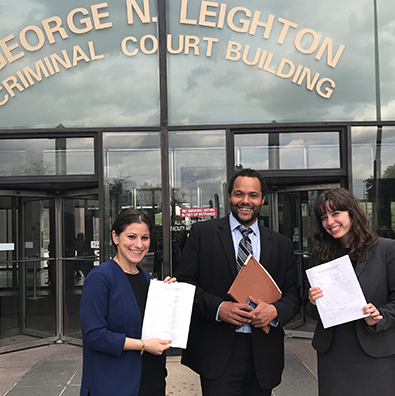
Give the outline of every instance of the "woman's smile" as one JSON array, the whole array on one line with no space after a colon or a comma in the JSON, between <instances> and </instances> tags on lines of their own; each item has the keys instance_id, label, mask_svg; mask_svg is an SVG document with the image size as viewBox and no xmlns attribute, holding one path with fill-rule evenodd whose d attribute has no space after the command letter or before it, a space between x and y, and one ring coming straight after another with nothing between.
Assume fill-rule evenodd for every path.
<instances>
[{"instance_id":1,"label":"woman's smile","mask_svg":"<svg viewBox=\"0 0 395 396\"><path fill-rule=\"evenodd\" d=\"M116 260L124 269L125 267L134 269L137 264L142 260L148 251L150 246L150 233L148 227L145 223L133 223L128 226L125 229L120 235L113 233L114 242L117 246Z\"/></svg>"}]
</instances>

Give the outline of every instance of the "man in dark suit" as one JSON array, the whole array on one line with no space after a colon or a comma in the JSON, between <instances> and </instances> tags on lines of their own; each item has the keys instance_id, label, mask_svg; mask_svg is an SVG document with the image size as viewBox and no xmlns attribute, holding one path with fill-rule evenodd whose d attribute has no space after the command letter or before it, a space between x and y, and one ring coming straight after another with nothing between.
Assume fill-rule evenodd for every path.
<instances>
[{"instance_id":1,"label":"man in dark suit","mask_svg":"<svg viewBox=\"0 0 395 396\"><path fill-rule=\"evenodd\" d=\"M273 388L280 383L284 364L284 335L283 326L297 314L301 304L300 298L297 288L297 274L292 244L289 239L260 225L257 220L267 192L265 181L259 173L251 169L244 169L234 175L229 184L228 189L231 214L223 218L195 224L186 243L176 275L178 280L197 285L187 348L183 353L182 362L200 375L203 396L270 396ZM282 298L273 304L267 304L252 297L251 301L257 305L254 310L250 305L234 302L227 293L237 274L238 268L236 260L239 254L239 243L244 238L240 226L251 229L247 237L252 253L268 271L277 283L282 292ZM270 330L268 334L263 331L263 327L270 324Z\"/></svg>"}]
</instances>

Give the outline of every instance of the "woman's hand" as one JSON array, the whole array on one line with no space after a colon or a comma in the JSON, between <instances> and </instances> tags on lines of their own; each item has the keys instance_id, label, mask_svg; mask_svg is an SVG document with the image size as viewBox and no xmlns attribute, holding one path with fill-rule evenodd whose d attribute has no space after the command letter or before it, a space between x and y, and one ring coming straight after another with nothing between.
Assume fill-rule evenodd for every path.
<instances>
[{"instance_id":1,"label":"woman's hand","mask_svg":"<svg viewBox=\"0 0 395 396\"><path fill-rule=\"evenodd\" d=\"M170 278L172 277L168 276L164 279L164 283L170 283L168 284L172 283L177 282L177 279L174 277Z\"/></svg>"},{"instance_id":2,"label":"woman's hand","mask_svg":"<svg viewBox=\"0 0 395 396\"><path fill-rule=\"evenodd\" d=\"M311 287L309 290L309 301L314 305L316 305L316 301L317 299L322 297L323 295L322 290L318 287Z\"/></svg>"},{"instance_id":3,"label":"woman's hand","mask_svg":"<svg viewBox=\"0 0 395 396\"><path fill-rule=\"evenodd\" d=\"M364 318L367 324L371 326L375 325L377 323L381 320L383 319L383 317L380 313L379 310L372 304L370 303L366 305L362 309L364 314L368 314L370 315Z\"/></svg>"},{"instance_id":4,"label":"woman's hand","mask_svg":"<svg viewBox=\"0 0 395 396\"><path fill-rule=\"evenodd\" d=\"M157 338L150 338L152 339L144 340L144 351L148 352L154 355L160 355L166 350L170 348L171 340L164 340Z\"/></svg>"}]
</instances>

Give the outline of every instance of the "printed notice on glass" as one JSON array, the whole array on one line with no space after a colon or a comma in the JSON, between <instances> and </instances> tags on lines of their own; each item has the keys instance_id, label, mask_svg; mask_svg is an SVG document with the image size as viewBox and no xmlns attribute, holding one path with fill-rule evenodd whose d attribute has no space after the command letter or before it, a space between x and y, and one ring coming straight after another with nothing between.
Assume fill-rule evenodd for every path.
<instances>
[{"instance_id":1,"label":"printed notice on glass","mask_svg":"<svg viewBox=\"0 0 395 396\"><path fill-rule=\"evenodd\" d=\"M142 339L157 338L173 341L170 346L172 347L185 349L187 344L193 303L195 292L195 286L187 283L179 283L175 282L170 284L155 280L151 280L148 293L142 329Z\"/></svg>"},{"instance_id":2,"label":"printed notice on glass","mask_svg":"<svg viewBox=\"0 0 395 396\"><path fill-rule=\"evenodd\" d=\"M306 270L307 277L312 287L320 287L324 296L317 299L316 303L321 320L324 328L326 328L360 319L370 315L363 315L362 308L367 304L359 283L348 255L342 257Z\"/></svg>"}]
</instances>

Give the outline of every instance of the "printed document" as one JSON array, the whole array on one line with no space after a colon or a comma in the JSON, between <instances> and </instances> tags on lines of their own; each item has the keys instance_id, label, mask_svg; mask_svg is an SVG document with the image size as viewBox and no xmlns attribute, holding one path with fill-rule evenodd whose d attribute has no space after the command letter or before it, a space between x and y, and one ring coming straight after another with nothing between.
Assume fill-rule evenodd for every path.
<instances>
[{"instance_id":1,"label":"printed document","mask_svg":"<svg viewBox=\"0 0 395 396\"><path fill-rule=\"evenodd\" d=\"M187 283L173 283L169 284L158 280L151 280L148 293L142 329L142 339L158 338L166 340L172 340L171 347L180 348L186 348L192 311L192 306L195 293L195 286Z\"/></svg>"},{"instance_id":2,"label":"printed document","mask_svg":"<svg viewBox=\"0 0 395 396\"><path fill-rule=\"evenodd\" d=\"M363 314L362 309L367 303L359 283L348 255L346 255L327 263L322 264L306 270L307 277L312 287L320 287L324 296L316 300L318 311L324 328L330 327L359 319L368 316Z\"/></svg>"}]
</instances>

